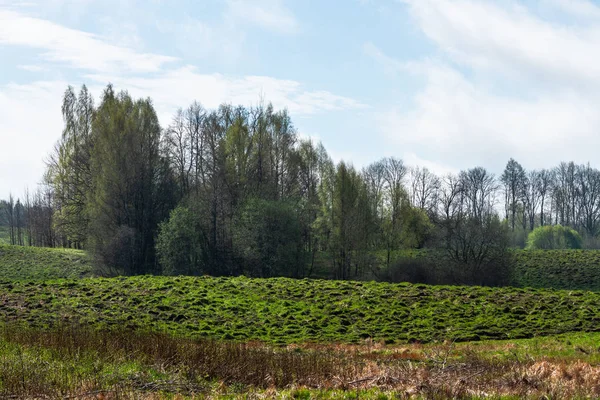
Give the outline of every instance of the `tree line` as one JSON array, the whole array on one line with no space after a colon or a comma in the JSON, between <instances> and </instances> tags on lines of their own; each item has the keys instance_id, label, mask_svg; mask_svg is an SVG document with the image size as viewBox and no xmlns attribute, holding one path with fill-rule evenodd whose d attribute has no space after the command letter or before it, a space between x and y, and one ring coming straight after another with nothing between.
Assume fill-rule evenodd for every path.
<instances>
[{"instance_id":1,"label":"tree line","mask_svg":"<svg viewBox=\"0 0 600 400\"><path fill-rule=\"evenodd\" d=\"M318 274L345 280L378 274L391 267L398 249L432 247L444 251L456 281L479 282L504 262L507 247L524 244L525 234L538 226L562 224L582 232L591 244L600 233L600 172L588 166L565 162L550 170L527 171L512 158L499 178L481 166L440 177L426 168L406 166L400 158L386 157L359 170L345 162L334 163L322 144L299 137L288 112L263 103L250 107L224 104L210 111L197 102L177 111L168 127L161 128L151 99L134 99L125 91L117 92L108 84L97 106L85 85L77 94L71 86L65 92L62 105L64 124L63 134L49 157L43 185L32 195L0 202L0 226L6 226L11 244L89 249L98 264L122 274L156 273L303 277Z\"/></svg>"}]
</instances>

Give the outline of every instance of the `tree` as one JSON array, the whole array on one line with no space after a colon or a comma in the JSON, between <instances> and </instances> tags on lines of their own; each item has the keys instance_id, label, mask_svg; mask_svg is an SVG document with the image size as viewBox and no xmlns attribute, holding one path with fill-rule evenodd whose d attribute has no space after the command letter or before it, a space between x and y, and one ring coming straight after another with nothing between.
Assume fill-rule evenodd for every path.
<instances>
[{"instance_id":1,"label":"tree","mask_svg":"<svg viewBox=\"0 0 600 400\"><path fill-rule=\"evenodd\" d=\"M467 171L462 171L458 178L451 176L446 178L442 193L443 212L438 223L443 247L452 266L450 273L455 283L483 284L497 285L505 282L508 277L509 260L508 253L508 232L506 226L502 224L494 208L495 193L497 189L494 176L482 168L478 167Z\"/></svg>"},{"instance_id":2,"label":"tree","mask_svg":"<svg viewBox=\"0 0 600 400\"><path fill-rule=\"evenodd\" d=\"M304 269L306 261L299 216L293 204L288 202L251 198L240 209L233 227L234 248L241 261L245 265L244 271L247 275L262 277L284 276L297 277L304 276Z\"/></svg>"},{"instance_id":3,"label":"tree","mask_svg":"<svg viewBox=\"0 0 600 400\"><path fill-rule=\"evenodd\" d=\"M330 211L330 219L323 215L321 220L329 226L330 236L327 241L335 264L335 276L339 279L348 279L359 274L364 266L362 262L362 257L367 249L369 240L369 232L368 228L371 216L367 198L366 188L364 182L354 168L341 161L338 166L331 182L331 192L324 192L323 196L331 195Z\"/></svg>"},{"instance_id":4,"label":"tree","mask_svg":"<svg viewBox=\"0 0 600 400\"><path fill-rule=\"evenodd\" d=\"M206 246L207 238L200 225L197 215L187 207L179 206L171 211L169 219L160 224L156 245L156 250L162 269L163 274L168 275L199 275L205 272L206 260Z\"/></svg>"},{"instance_id":5,"label":"tree","mask_svg":"<svg viewBox=\"0 0 600 400\"><path fill-rule=\"evenodd\" d=\"M532 170L527 174L527 178L525 182L525 187L523 200L524 206L524 211L526 218L524 218L524 227L528 222L529 226L529 230L533 230L535 226L535 219L542 200L543 183L540 171Z\"/></svg>"},{"instance_id":6,"label":"tree","mask_svg":"<svg viewBox=\"0 0 600 400\"><path fill-rule=\"evenodd\" d=\"M511 158L507 164L505 169L501 177L501 181L504 186L505 201L506 219L510 219L510 224L513 232L515 229L516 214L524 196L526 177L525 171L521 165L518 162Z\"/></svg>"},{"instance_id":7,"label":"tree","mask_svg":"<svg viewBox=\"0 0 600 400\"><path fill-rule=\"evenodd\" d=\"M542 169L538 175L539 183L540 207L540 225L542 226L546 225L545 202L547 198L552 196L552 191L554 184L554 175L552 171L546 169ZM550 219L552 214L550 211Z\"/></svg>"},{"instance_id":8,"label":"tree","mask_svg":"<svg viewBox=\"0 0 600 400\"><path fill-rule=\"evenodd\" d=\"M440 179L426 168L422 168L418 167L411 168L411 194L413 206L425 211L429 215L433 214L436 206L437 198L440 187Z\"/></svg>"},{"instance_id":9,"label":"tree","mask_svg":"<svg viewBox=\"0 0 600 400\"><path fill-rule=\"evenodd\" d=\"M167 161L160 153L160 139L161 131L155 111L149 98L135 101L124 91L116 95L110 84L104 91L102 101L96 112L93 127L96 136L94 149L91 159L92 191L89 195L88 211L91 223L90 236L93 254L105 265L114 267L126 274L141 274L155 270L155 260L154 241L158 224L164 217L168 196L159 192L167 178L163 175Z\"/></svg>"},{"instance_id":10,"label":"tree","mask_svg":"<svg viewBox=\"0 0 600 400\"><path fill-rule=\"evenodd\" d=\"M91 161L95 140L92 124L95 112L93 99L86 86L83 84L78 97L72 87L68 87L63 97L62 112L65 126L61 138L47 164L46 180L53 190L56 208L54 218L54 222L64 241L63 245L71 247L82 248L85 244L88 232L89 218L87 214L87 206L88 196L92 189Z\"/></svg>"}]
</instances>

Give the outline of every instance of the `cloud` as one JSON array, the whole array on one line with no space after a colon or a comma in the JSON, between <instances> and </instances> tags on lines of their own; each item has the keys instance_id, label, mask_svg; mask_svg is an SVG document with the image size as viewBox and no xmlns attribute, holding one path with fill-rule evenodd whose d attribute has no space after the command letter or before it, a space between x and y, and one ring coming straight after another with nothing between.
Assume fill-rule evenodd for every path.
<instances>
[{"instance_id":1,"label":"cloud","mask_svg":"<svg viewBox=\"0 0 600 400\"><path fill-rule=\"evenodd\" d=\"M67 86L67 82L61 81L49 82L44 81L23 85L10 84L0 87L0 130L1 134L0 157L0 198L6 198L10 191L17 196L21 196L26 186L35 191L35 185L41 181L44 168L44 161L52 149L55 142L59 139L62 128L61 103L62 95Z\"/></svg>"},{"instance_id":2,"label":"cloud","mask_svg":"<svg viewBox=\"0 0 600 400\"><path fill-rule=\"evenodd\" d=\"M39 72L44 71L45 68L41 66L37 65L19 65L18 68L25 71L32 72Z\"/></svg>"},{"instance_id":3,"label":"cloud","mask_svg":"<svg viewBox=\"0 0 600 400\"><path fill-rule=\"evenodd\" d=\"M581 88L587 86L591 81L600 82L600 54L597 50L600 45L600 26L574 24L566 25L541 19L517 2L512 1L500 3L492 1L454 0L407 0L413 18L423 33L454 61L472 68L504 74L513 78L542 81L546 85L568 85ZM598 12L598 8L587 2L579 1L573 3L555 0L576 13L584 7L591 8Z\"/></svg>"},{"instance_id":4,"label":"cloud","mask_svg":"<svg viewBox=\"0 0 600 400\"><path fill-rule=\"evenodd\" d=\"M75 68L100 72L132 72L139 73L159 71L166 64L177 60L172 57L148 53L140 53L128 48L109 44L96 35L62 26L46 20L25 16L16 12L4 10L0 10L0 45L24 46L43 50L41 56L48 61L63 63Z\"/></svg>"},{"instance_id":5,"label":"cloud","mask_svg":"<svg viewBox=\"0 0 600 400\"><path fill-rule=\"evenodd\" d=\"M365 104L351 98L337 95L327 91L306 89L300 82L264 76L254 76L236 77L219 74L201 74L192 66L184 66L153 77L124 77L109 75L88 75L87 78L101 84L112 82L119 88L127 89L131 94L137 97L151 96L154 100L163 124L168 123L174 111L179 107L184 107L196 99L208 108L215 108L224 103L249 105L258 103L260 95L280 108L286 107L295 116L309 115L327 111L335 111L368 108Z\"/></svg>"},{"instance_id":6,"label":"cloud","mask_svg":"<svg viewBox=\"0 0 600 400\"><path fill-rule=\"evenodd\" d=\"M481 165L499 174L511 156L530 168L552 167L562 160L593 163L597 157L596 150L600 145L600 115L596 111L600 98L600 55L596 50L600 45L600 24L582 25L551 22L514 2L474 1L419 0L406 2L416 25L438 48L433 55L421 61L401 62L385 53L370 42L363 46L364 52L397 77L419 77L424 83L413 97L409 107L391 105L375 117L388 142L422 164L433 163L439 164L438 168L463 169ZM576 15L593 4L581 1L571 3L553 0L562 7L571 7L571 15Z\"/></svg>"},{"instance_id":7,"label":"cloud","mask_svg":"<svg viewBox=\"0 0 600 400\"><path fill-rule=\"evenodd\" d=\"M300 25L290 10L286 8L281 0L258 0L254 1L236 0L227 0L228 7L227 14L233 17L240 23L248 22L267 30L285 34L290 34L298 32Z\"/></svg>"},{"instance_id":8,"label":"cloud","mask_svg":"<svg viewBox=\"0 0 600 400\"><path fill-rule=\"evenodd\" d=\"M444 165L467 168L479 165L499 169L512 156L530 167L548 167L564 159L582 162L594 160L596 149L600 144L600 137L596 134L600 128L600 116L595 111L595 105L599 99L574 94L567 96L560 94L540 97L532 100L493 94L484 86L471 82L460 73L449 67L424 64L421 71L426 77L426 86L416 95L412 109L408 110L391 109L379 115L382 130L391 142L401 149L416 149L421 158L435 161Z\"/></svg>"}]
</instances>

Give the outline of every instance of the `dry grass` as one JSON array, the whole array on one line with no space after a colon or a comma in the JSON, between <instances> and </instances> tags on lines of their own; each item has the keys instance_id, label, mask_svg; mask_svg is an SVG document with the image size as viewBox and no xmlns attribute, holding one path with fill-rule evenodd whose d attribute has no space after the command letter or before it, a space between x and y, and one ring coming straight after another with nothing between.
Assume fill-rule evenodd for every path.
<instances>
[{"instance_id":1,"label":"dry grass","mask_svg":"<svg viewBox=\"0 0 600 400\"><path fill-rule=\"evenodd\" d=\"M437 345L414 345L392 348L369 342L362 345L295 345L282 348L275 348L255 342L246 344L176 338L164 335L124 332L102 332L73 327L44 332L6 326L0 333L0 398L45 398L118 399L198 397L207 398L246 396L253 398L334 398L359 394L363 398L425 398L429 399L502 397L523 398L600 398L600 367L583 359L533 357L522 354L511 357L512 345L497 344L486 348L448 343ZM505 347L508 357L496 357L501 346Z\"/></svg>"}]
</instances>

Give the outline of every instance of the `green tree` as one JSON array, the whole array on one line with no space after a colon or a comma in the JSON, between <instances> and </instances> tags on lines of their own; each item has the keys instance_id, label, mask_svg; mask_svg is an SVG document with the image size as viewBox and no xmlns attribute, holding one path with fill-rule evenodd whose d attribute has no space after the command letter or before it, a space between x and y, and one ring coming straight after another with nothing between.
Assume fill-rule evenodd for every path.
<instances>
[{"instance_id":1,"label":"green tree","mask_svg":"<svg viewBox=\"0 0 600 400\"><path fill-rule=\"evenodd\" d=\"M77 97L73 88L69 86L63 97L62 112L65 125L62 136L49 160L46 178L54 193L56 205L54 216L54 224L58 232L63 238L63 246L81 248L85 245L88 233L89 217L87 210L88 194L92 191L91 157L94 149L95 137L92 127L95 112L93 98L84 84Z\"/></svg>"},{"instance_id":2,"label":"green tree","mask_svg":"<svg viewBox=\"0 0 600 400\"><path fill-rule=\"evenodd\" d=\"M256 198L250 198L239 211L233 229L233 235L235 251L245 265L244 272L254 276L264 277L281 276L299 277L304 275L304 269L306 261L299 216L297 210L291 202L273 201Z\"/></svg>"},{"instance_id":3,"label":"green tree","mask_svg":"<svg viewBox=\"0 0 600 400\"><path fill-rule=\"evenodd\" d=\"M164 219L169 197L160 191L168 186L163 183L168 177L164 175L167 161L160 153L161 128L150 99L134 100L124 91L116 95L110 84L104 91L102 101L97 110L93 126L96 141L91 159L92 190L89 196L90 238L93 252L100 262L126 274L140 274L155 271L155 248L154 243L158 222Z\"/></svg>"},{"instance_id":4,"label":"green tree","mask_svg":"<svg viewBox=\"0 0 600 400\"><path fill-rule=\"evenodd\" d=\"M159 227L159 233L157 239L156 248L163 274L168 275L198 275L205 272L206 258L205 245L206 247L206 237L200 226L197 215L188 208L183 206L179 206L171 212L168 220L161 223Z\"/></svg>"}]
</instances>

